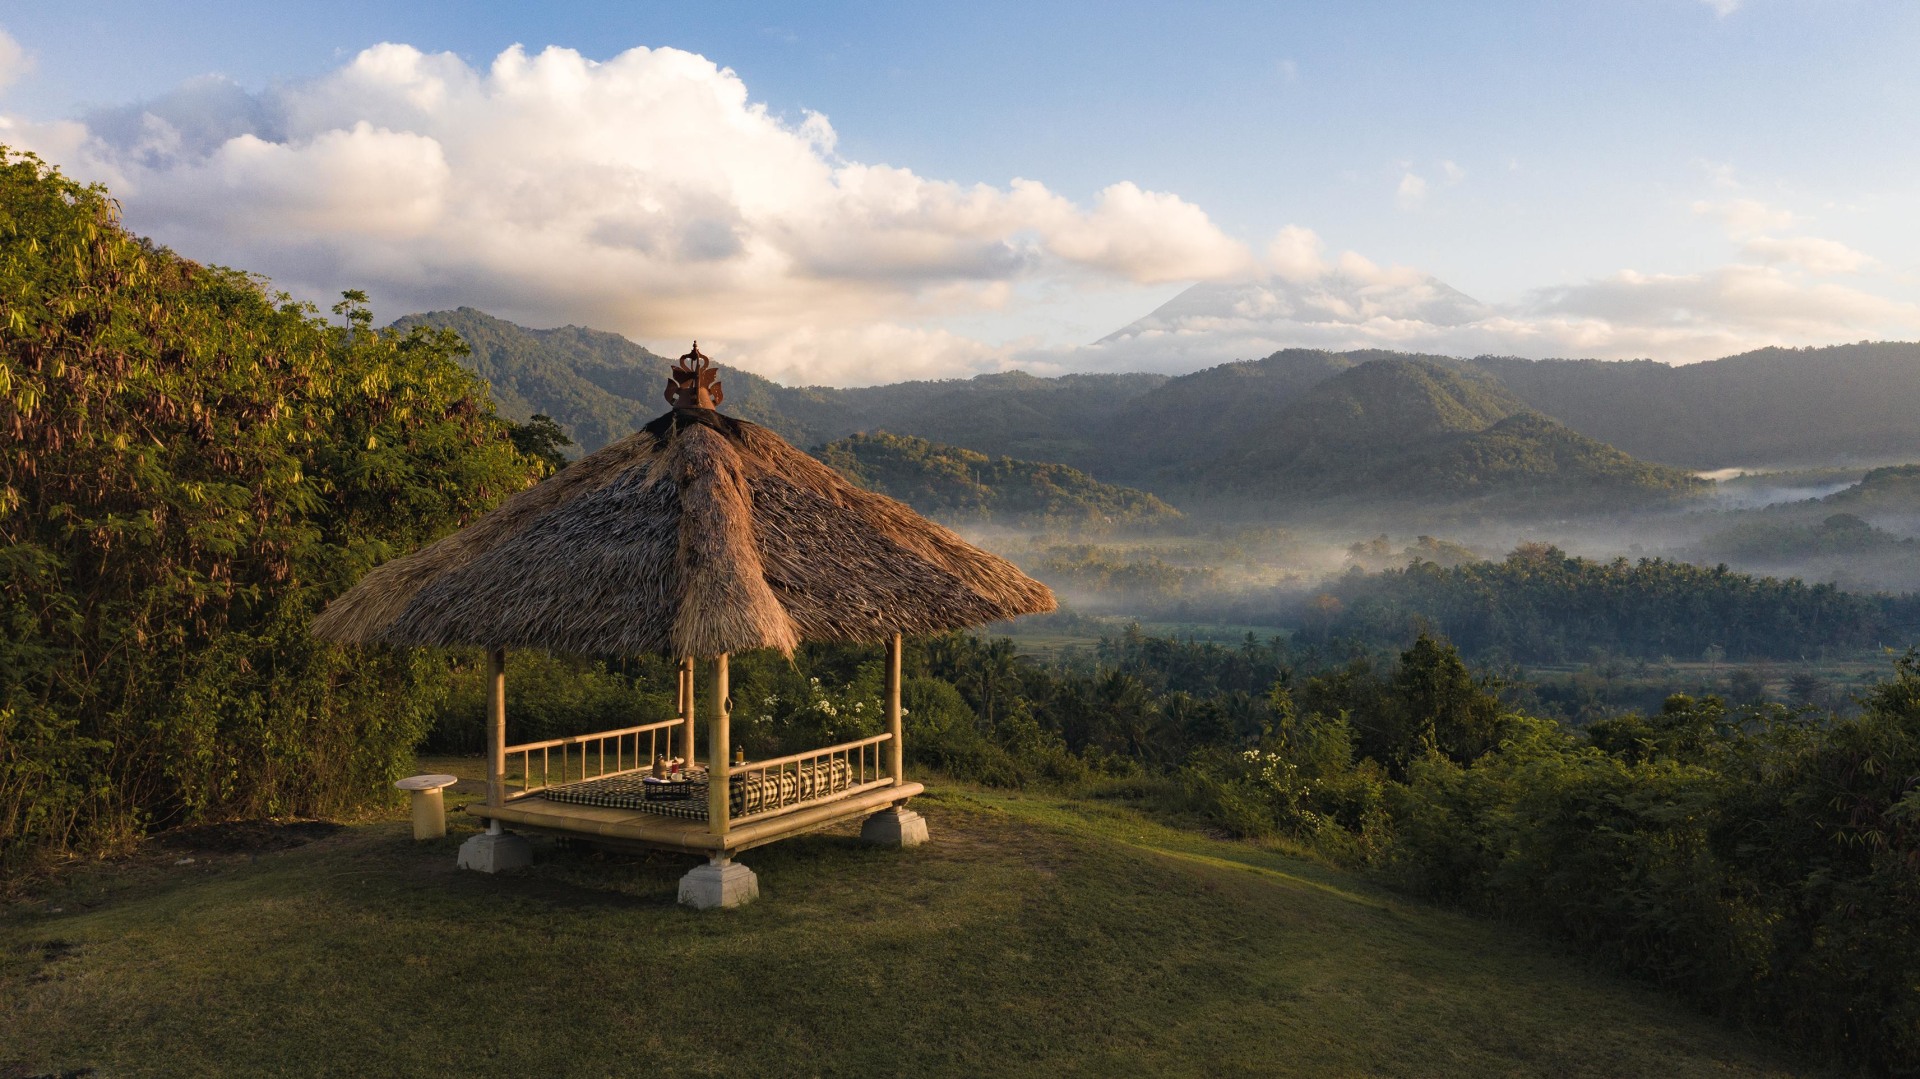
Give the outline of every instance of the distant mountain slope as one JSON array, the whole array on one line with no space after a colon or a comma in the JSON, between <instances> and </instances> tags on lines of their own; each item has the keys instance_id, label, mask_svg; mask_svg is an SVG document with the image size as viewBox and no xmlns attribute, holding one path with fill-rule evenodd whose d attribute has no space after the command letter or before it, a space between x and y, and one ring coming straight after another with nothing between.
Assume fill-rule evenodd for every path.
<instances>
[{"instance_id":1,"label":"distant mountain slope","mask_svg":"<svg viewBox=\"0 0 1920 1079\"><path fill-rule=\"evenodd\" d=\"M1913 591L1920 583L1920 477L1920 464L1874 468L1859 483L1826 496L1712 515L1706 520L1720 522L1711 533L1675 553L1702 564L1724 561L1740 568L1838 583L1851 590Z\"/></svg>"},{"instance_id":2,"label":"distant mountain slope","mask_svg":"<svg viewBox=\"0 0 1920 1079\"><path fill-rule=\"evenodd\" d=\"M456 310L407 315L392 324L403 329L421 325L455 330L472 349L464 364L490 383L503 413L519 421L539 412L553 417L587 453L634 431L667 409L662 394L672 362L619 335L575 326L540 330L522 327L469 307ZM821 441L858 428L851 409L831 391L787 387L722 364L726 411L771 428L801 446Z\"/></svg>"},{"instance_id":3,"label":"distant mountain slope","mask_svg":"<svg viewBox=\"0 0 1920 1079\"><path fill-rule=\"evenodd\" d=\"M1409 495L1430 491L1445 491L1463 495L1510 492L1547 505L1559 501L1591 501L1602 505L1615 498L1633 499L1707 492L1711 485L1686 471L1643 461L1533 411L1511 414L1490 427L1396 466L1390 477L1383 477L1382 488Z\"/></svg>"},{"instance_id":4,"label":"distant mountain slope","mask_svg":"<svg viewBox=\"0 0 1920 1079\"><path fill-rule=\"evenodd\" d=\"M1822 504L1832 510L1888 517L1907 517L1920 516L1920 463L1878 468L1869 471L1859 483L1823 498Z\"/></svg>"},{"instance_id":5,"label":"distant mountain slope","mask_svg":"<svg viewBox=\"0 0 1920 1079\"><path fill-rule=\"evenodd\" d=\"M1306 390L1284 409L1241 433L1235 452L1223 461L1202 462L1189 469L1190 474L1297 490L1313 489L1326 481L1342 485L1408 447L1427 444L1445 435L1478 433L1526 406L1490 379L1422 361L1383 359L1360 364Z\"/></svg>"},{"instance_id":6,"label":"distant mountain slope","mask_svg":"<svg viewBox=\"0 0 1920 1079\"><path fill-rule=\"evenodd\" d=\"M1770 348L1679 368L1651 361L1534 360L1486 356L1473 361L1533 407L1585 433L1641 457L1693 468L1811 465L1846 459L1870 461L1920 456L1920 343L1864 343L1807 349Z\"/></svg>"},{"instance_id":7,"label":"distant mountain slope","mask_svg":"<svg viewBox=\"0 0 1920 1079\"><path fill-rule=\"evenodd\" d=\"M1351 503L1384 498L1432 504L1490 498L1516 510L1599 507L1706 489L1706 485L1685 472L1640 461L1536 413L1497 382L1478 372L1423 361L1380 359L1355 366L1306 391L1265 424L1246 433L1236 454L1190 465L1178 474L1181 481L1220 500L1265 499Z\"/></svg>"},{"instance_id":8,"label":"distant mountain slope","mask_svg":"<svg viewBox=\"0 0 1920 1079\"><path fill-rule=\"evenodd\" d=\"M879 433L854 435L815 449L813 454L861 485L908 503L922 513L942 520L1029 524L1045 521L1135 525L1159 523L1179 518L1181 513L1152 495L1133 489L1096 482L1083 472L1065 465L994 457L916 437Z\"/></svg>"},{"instance_id":9,"label":"distant mountain slope","mask_svg":"<svg viewBox=\"0 0 1920 1079\"><path fill-rule=\"evenodd\" d=\"M981 375L971 379L910 383L832 391L861 417L859 429L900 431L994 455L1063 462L1104 475L1117 466L1112 452L1114 418L1127 404L1169 382L1167 376L1151 374L1085 374L1043 378L1020 372Z\"/></svg>"},{"instance_id":10,"label":"distant mountain slope","mask_svg":"<svg viewBox=\"0 0 1920 1079\"><path fill-rule=\"evenodd\" d=\"M1263 424L1303 392L1361 361L1344 355L1317 350L1286 350L1261 360L1225 364L1172 379L1122 405L1107 426L1110 472L1120 478L1142 481L1198 457L1213 457L1231 451L1250 429Z\"/></svg>"},{"instance_id":11,"label":"distant mountain slope","mask_svg":"<svg viewBox=\"0 0 1920 1079\"><path fill-rule=\"evenodd\" d=\"M860 388L787 387L722 363L726 411L769 427L797 445L816 444L857 431L887 427L964 445L983 452L1101 466L1105 458L1103 435L1115 412L1128 400L1167 381L1167 376L1152 374L1073 375L1045 379L1018 372L984 375L968 380L921 381ZM617 334L572 326L532 330L471 308L407 315L392 324L403 329L421 325L454 329L473 350L465 365L489 382L504 414L521 422L534 413L550 415L587 453L627 434L665 410L662 392L672 362Z\"/></svg>"},{"instance_id":12,"label":"distant mountain slope","mask_svg":"<svg viewBox=\"0 0 1920 1079\"><path fill-rule=\"evenodd\" d=\"M1373 351L1282 350L1263 359L1224 364L1175 378L1151 374L1092 374L1045 378L1017 372L849 389L786 387L733 368L725 376L728 410L771 427L799 445L814 445L861 430L893 430L992 455L1067 463L1102 478L1163 492L1187 489L1193 477L1299 436L1288 431L1304 423L1329 448L1338 442L1336 410L1279 417L1311 391L1376 360L1417 362L1477 379L1479 398L1500 390L1499 418L1521 409L1544 413L1581 434L1638 458L1691 468L1912 460L1920 456L1920 344L1892 343L1800 350L1770 349L1679 369L1650 361L1534 360L1485 356L1473 360ZM627 433L665 408L659 396L669 362L620 336L574 327L532 331L466 308L399 319L396 325L430 324L453 327L474 347L469 366L491 381L507 415L551 414L588 451ZM1380 421L1361 440L1405 433L1393 422ZM1368 403L1371 412L1394 407L1385 401Z\"/></svg>"}]
</instances>

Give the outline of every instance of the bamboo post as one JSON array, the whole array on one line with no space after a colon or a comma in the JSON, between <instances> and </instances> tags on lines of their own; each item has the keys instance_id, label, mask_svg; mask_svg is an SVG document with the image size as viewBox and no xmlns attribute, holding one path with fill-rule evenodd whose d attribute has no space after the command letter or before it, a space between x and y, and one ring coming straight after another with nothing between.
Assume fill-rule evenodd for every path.
<instances>
[{"instance_id":1,"label":"bamboo post","mask_svg":"<svg viewBox=\"0 0 1920 1079\"><path fill-rule=\"evenodd\" d=\"M696 759L695 736L695 660L691 657L684 657L680 662L680 713L683 719L682 744L681 758L689 768Z\"/></svg>"},{"instance_id":2,"label":"bamboo post","mask_svg":"<svg viewBox=\"0 0 1920 1079\"><path fill-rule=\"evenodd\" d=\"M503 806L506 799L505 726L505 651L499 647L488 651L489 671L487 703L488 769L488 805L497 808ZM489 819L489 833L498 834L501 828L497 819Z\"/></svg>"},{"instance_id":3,"label":"bamboo post","mask_svg":"<svg viewBox=\"0 0 1920 1079\"><path fill-rule=\"evenodd\" d=\"M896 632L888 641L885 683L885 708L889 734L888 767L894 786L904 784L901 695L902 655L902 636Z\"/></svg>"},{"instance_id":4,"label":"bamboo post","mask_svg":"<svg viewBox=\"0 0 1920 1079\"><path fill-rule=\"evenodd\" d=\"M728 655L720 652L712 661L712 685L713 703L709 736L709 829L711 834L724 837L728 830L730 784L728 695L729 691Z\"/></svg>"}]
</instances>

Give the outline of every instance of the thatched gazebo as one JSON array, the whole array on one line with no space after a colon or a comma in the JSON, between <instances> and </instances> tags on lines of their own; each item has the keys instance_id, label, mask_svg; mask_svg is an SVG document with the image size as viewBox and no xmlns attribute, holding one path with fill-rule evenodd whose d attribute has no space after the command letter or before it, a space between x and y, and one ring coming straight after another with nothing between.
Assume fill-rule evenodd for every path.
<instances>
[{"instance_id":1,"label":"thatched gazebo","mask_svg":"<svg viewBox=\"0 0 1920 1079\"><path fill-rule=\"evenodd\" d=\"M681 899L699 906L734 905L758 894L754 875L732 857L741 851L865 812L868 840L904 847L925 840L925 824L905 803L924 788L903 775L900 703L901 636L945 631L1054 609L1052 593L1005 560L979 549L893 500L858 488L763 427L717 413L722 388L697 344L675 367L666 395L674 408L639 431L581 459L451 536L379 567L328 606L313 625L315 635L346 643L421 646L479 645L489 656L488 798L476 811L489 827L461 847L461 866L491 871L527 864L531 848L504 826L609 844L680 850L710 857L682 881ZM769 760L742 762L729 757L728 654L764 647L788 654L802 641L886 643L885 732L862 740ZM509 647L605 657L657 653L680 659L679 715L616 730L520 745L506 744L504 654ZM706 766L697 766L695 659L710 660Z\"/></svg>"}]
</instances>

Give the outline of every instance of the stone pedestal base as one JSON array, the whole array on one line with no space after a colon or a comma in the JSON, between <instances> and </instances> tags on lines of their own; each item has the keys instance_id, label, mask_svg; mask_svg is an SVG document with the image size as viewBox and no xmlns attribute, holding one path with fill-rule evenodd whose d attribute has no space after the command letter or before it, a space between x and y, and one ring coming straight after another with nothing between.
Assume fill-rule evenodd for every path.
<instances>
[{"instance_id":1,"label":"stone pedestal base","mask_svg":"<svg viewBox=\"0 0 1920 1079\"><path fill-rule=\"evenodd\" d=\"M531 864L533 857L531 844L524 838L510 833L500 832L475 835L462 843L459 849L457 863L459 868L495 873L526 867Z\"/></svg>"},{"instance_id":2,"label":"stone pedestal base","mask_svg":"<svg viewBox=\"0 0 1920 1079\"><path fill-rule=\"evenodd\" d=\"M446 820L443 795L440 789L414 791L412 798L412 826L414 840L421 841L441 838L446 835Z\"/></svg>"},{"instance_id":3,"label":"stone pedestal base","mask_svg":"<svg viewBox=\"0 0 1920 1079\"><path fill-rule=\"evenodd\" d=\"M757 877L747 866L722 858L697 867L682 877L679 888L679 902L698 909L727 908L741 906L759 897Z\"/></svg>"},{"instance_id":4,"label":"stone pedestal base","mask_svg":"<svg viewBox=\"0 0 1920 1079\"><path fill-rule=\"evenodd\" d=\"M896 848L905 848L917 846L928 841L929 835L925 820L921 815L904 807L894 806L875 813L862 823L861 840L872 845Z\"/></svg>"}]
</instances>

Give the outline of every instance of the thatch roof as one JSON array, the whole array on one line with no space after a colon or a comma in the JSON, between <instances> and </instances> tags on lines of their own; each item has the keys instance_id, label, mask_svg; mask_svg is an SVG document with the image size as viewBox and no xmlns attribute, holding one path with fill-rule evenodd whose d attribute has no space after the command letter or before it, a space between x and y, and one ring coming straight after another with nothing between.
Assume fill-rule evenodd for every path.
<instances>
[{"instance_id":1,"label":"thatch roof","mask_svg":"<svg viewBox=\"0 0 1920 1079\"><path fill-rule=\"evenodd\" d=\"M1000 557L982 551L892 499L859 489L765 428L703 408L676 408L634 434L582 459L451 536L379 567L328 606L313 624L316 636L351 643L528 647L575 654L701 656L769 647L789 653L799 641L876 642L899 633L934 633L1054 609L1052 593Z\"/></svg>"}]
</instances>

